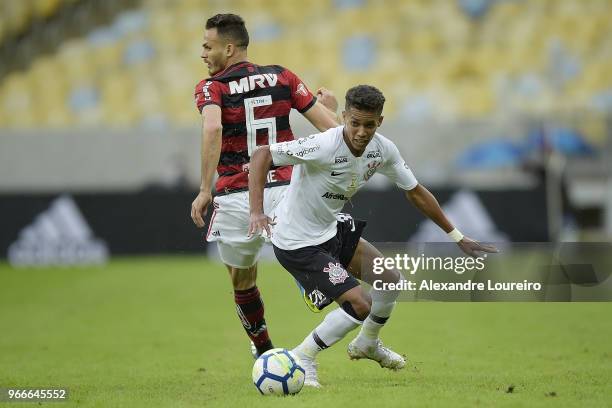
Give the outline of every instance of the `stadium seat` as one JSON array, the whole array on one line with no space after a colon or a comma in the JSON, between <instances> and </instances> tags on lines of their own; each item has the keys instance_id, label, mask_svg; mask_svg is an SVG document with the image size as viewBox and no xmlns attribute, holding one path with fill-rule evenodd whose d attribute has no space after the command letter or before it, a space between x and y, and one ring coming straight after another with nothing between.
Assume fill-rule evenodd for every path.
<instances>
[{"instance_id":1,"label":"stadium seat","mask_svg":"<svg viewBox=\"0 0 612 408\"><path fill-rule=\"evenodd\" d=\"M40 58L19 75L4 78L0 84L2 105L5 109L0 126L20 126L31 127L79 123L85 126L103 121L121 126L137 125L148 117L165 118L177 126L194 125L198 120L192 101L193 85L208 74L200 59L202 32L206 17L213 13L234 10L244 16L253 39L248 58L256 62L280 64L296 72L314 90L323 85L341 95L351 86L361 82L377 84L388 96L386 116L423 112L434 117L484 117L511 108L519 112L540 114L571 108L607 107L606 93L611 88L609 54L612 43L612 5L606 0L497 1L479 18L471 18L453 1L410 0L389 6L386 2L314 0L299 8L292 2L273 0L143 0L138 8L121 13L108 25L97 28L84 37L65 41L55 54ZM75 0L3 1L0 19L0 39L25 27L37 17L47 18ZM69 108L71 95L87 106L97 93L99 106L80 111ZM45 77L54 77L53 84L47 84L48 92L34 99L32 90L43 86ZM25 106L35 109L37 114L20 113Z\"/></svg>"}]
</instances>

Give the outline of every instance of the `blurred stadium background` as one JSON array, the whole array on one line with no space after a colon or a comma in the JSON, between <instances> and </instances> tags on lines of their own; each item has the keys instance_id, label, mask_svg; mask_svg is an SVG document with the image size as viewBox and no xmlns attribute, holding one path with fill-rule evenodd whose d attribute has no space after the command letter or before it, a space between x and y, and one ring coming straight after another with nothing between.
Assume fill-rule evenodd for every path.
<instances>
[{"instance_id":1,"label":"blurred stadium background","mask_svg":"<svg viewBox=\"0 0 612 408\"><path fill-rule=\"evenodd\" d=\"M359 82L379 86L388 99L382 132L396 143L421 182L433 191L462 232L481 240L541 243L520 245L500 275L510 280L525 277L541 257L528 252L556 253L561 241L598 241L592 248L564 247L570 264L603 266L589 275L578 267L578 278L594 276L600 287L559 280L547 300L579 300L580 290L600 291L589 300L610 300L610 245L612 237L612 1L608 0L60 0L0 0L0 323L0 387L64 386L70 388L70 406L287 406L286 400L260 400L250 382L251 360L243 330L234 315L231 287L221 264L214 261L215 245L207 246L188 215L199 184L200 118L193 101L194 85L208 75L200 57L205 20L220 11L243 15L251 36L250 61L284 65L298 74L312 90L324 85L335 92L342 106L345 90ZM611 392L610 303L415 303L398 306L384 336L385 344L409 354L410 368L400 375L380 371L375 364L347 364L344 343L320 357L323 390L304 390L294 406L365 404L447 406L609 406ZM424 220L384 178L375 177L346 210L370 221L364 235L371 241L415 242L447 240L434 226ZM258 283L266 303L266 316L276 346L295 345L322 317L306 311L290 276L274 260L261 265ZM297 136L315 131L299 114L291 119ZM198 256L154 256L150 254L193 254Z\"/></svg>"},{"instance_id":2,"label":"blurred stadium background","mask_svg":"<svg viewBox=\"0 0 612 408\"><path fill-rule=\"evenodd\" d=\"M352 84L367 83L378 86L388 98L382 132L396 142L421 182L433 190L463 231L485 241L610 241L612 230L612 5L609 0L313 0L298 6L295 2L270 0L0 0L0 255L17 264L98 262L109 254L202 253L206 246L189 217L189 208L199 184L200 119L193 102L194 85L208 74L200 58L204 22L217 12L233 12L244 16L251 36L248 59L259 64L276 63L295 71L313 90L322 85L334 90L342 106L344 93ZM398 198L400 194L382 178L376 178L369 190L361 194L349 211L372 220L365 236L374 241L436 240L444 238ZM297 114L293 123L298 137L315 130Z\"/></svg>"}]
</instances>

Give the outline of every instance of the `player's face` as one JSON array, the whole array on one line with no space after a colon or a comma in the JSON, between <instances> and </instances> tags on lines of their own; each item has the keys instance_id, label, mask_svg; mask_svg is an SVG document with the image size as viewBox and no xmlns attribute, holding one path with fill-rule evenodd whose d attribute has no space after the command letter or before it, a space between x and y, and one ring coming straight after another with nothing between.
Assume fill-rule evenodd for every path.
<instances>
[{"instance_id":1,"label":"player's face","mask_svg":"<svg viewBox=\"0 0 612 408\"><path fill-rule=\"evenodd\" d=\"M226 53L227 45L218 35L216 27L214 28L205 30L203 49L201 57L208 68L209 75L213 75L225 69L228 58Z\"/></svg>"},{"instance_id":2,"label":"player's face","mask_svg":"<svg viewBox=\"0 0 612 408\"><path fill-rule=\"evenodd\" d=\"M361 154L373 137L378 127L382 124L383 116L375 112L362 111L352 107L342 113L345 121L344 135L345 140L350 149L354 152Z\"/></svg>"}]
</instances>

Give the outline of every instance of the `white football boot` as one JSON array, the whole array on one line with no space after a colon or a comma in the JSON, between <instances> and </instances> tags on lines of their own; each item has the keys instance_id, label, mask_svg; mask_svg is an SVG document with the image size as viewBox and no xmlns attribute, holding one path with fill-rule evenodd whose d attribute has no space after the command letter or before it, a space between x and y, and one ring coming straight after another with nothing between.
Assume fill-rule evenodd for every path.
<instances>
[{"instance_id":1,"label":"white football boot","mask_svg":"<svg viewBox=\"0 0 612 408\"><path fill-rule=\"evenodd\" d=\"M305 377L304 386L318 388L322 387L318 380L317 371L317 364L315 360L307 356L296 349L291 350L299 359L299 363L305 371Z\"/></svg>"},{"instance_id":2,"label":"white football boot","mask_svg":"<svg viewBox=\"0 0 612 408\"><path fill-rule=\"evenodd\" d=\"M371 345L364 347L357 343L357 338L349 343L347 351L351 360L362 359L370 359L378 362L381 367L393 370L398 370L404 368L406 362L402 356L386 347L384 347L380 339L376 339Z\"/></svg>"}]
</instances>

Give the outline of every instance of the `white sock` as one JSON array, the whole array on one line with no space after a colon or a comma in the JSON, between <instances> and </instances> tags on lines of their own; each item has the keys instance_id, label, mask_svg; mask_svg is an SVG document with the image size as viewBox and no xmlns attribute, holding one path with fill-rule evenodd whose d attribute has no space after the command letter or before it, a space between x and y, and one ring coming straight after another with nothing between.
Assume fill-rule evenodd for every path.
<instances>
[{"instance_id":1,"label":"white sock","mask_svg":"<svg viewBox=\"0 0 612 408\"><path fill-rule=\"evenodd\" d=\"M372 304L370 313L363 323L361 330L357 337L357 342L363 345L370 345L378 339L380 331L381 331L394 308L396 303L395 301L399 294L399 291L389 291L371 290Z\"/></svg>"},{"instance_id":2,"label":"white sock","mask_svg":"<svg viewBox=\"0 0 612 408\"><path fill-rule=\"evenodd\" d=\"M346 336L351 331L357 327L361 322L347 314L343 309L338 308L327 314L325 319L293 350L312 359L322 350L331 346Z\"/></svg>"}]
</instances>

